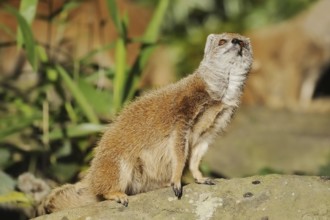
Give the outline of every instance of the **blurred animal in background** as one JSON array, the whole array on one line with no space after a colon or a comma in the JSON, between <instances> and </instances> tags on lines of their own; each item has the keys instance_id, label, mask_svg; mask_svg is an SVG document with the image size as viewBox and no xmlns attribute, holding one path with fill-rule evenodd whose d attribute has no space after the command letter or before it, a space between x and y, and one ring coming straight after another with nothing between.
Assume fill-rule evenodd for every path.
<instances>
[{"instance_id":1,"label":"blurred animal in background","mask_svg":"<svg viewBox=\"0 0 330 220\"><path fill-rule=\"evenodd\" d=\"M286 108L294 110L305 110L330 111L330 16L329 11L330 5L330 1L326 0L321 0L314 5L308 10L296 17L288 21L251 32L249 35L253 43L255 54L255 59L251 75L247 83L246 93L244 94L243 103L253 105L257 104L275 108Z\"/></svg>"}]
</instances>

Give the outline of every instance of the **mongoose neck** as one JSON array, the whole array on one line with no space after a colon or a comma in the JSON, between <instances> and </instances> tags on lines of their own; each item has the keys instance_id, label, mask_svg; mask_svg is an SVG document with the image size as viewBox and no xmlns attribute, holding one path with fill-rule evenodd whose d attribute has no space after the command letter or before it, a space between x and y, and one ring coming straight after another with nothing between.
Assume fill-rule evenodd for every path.
<instances>
[{"instance_id":1,"label":"mongoose neck","mask_svg":"<svg viewBox=\"0 0 330 220\"><path fill-rule=\"evenodd\" d=\"M231 64L225 64L227 65L217 63L207 62L201 62L201 63L197 71L198 73L205 82L207 86L207 90L211 97L216 100L219 100L228 105L238 106L244 85L246 77L246 71L242 68L240 68L236 63L235 65Z\"/></svg>"}]
</instances>

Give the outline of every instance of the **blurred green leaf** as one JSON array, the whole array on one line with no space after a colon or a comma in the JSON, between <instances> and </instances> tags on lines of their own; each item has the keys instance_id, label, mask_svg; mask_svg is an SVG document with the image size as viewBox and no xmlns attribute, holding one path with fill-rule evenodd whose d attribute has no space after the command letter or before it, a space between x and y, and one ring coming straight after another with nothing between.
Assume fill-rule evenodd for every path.
<instances>
[{"instance_id":1,"label":"blurred green leaf","mask_svg":"<svg viewBox=\"0 0 330 220\"><path fill-rule=\"evenodd\" d=\"M30 126L34 121L42 119L41 118L41 114L37 113L34 114L30 116L18 115L16 115L8 118L4 118L4 119L0 121L0 140L3 139L8 136L14 134L18 132L20 132L24 129Z\"/></svg>"},{"instance_id":2,"label":"blurred green leaf","mask_svg":"<svg viewBox=\"0 0 330 220\"><path fill-rule=\"evenodd\" d=\"M87 123L82 123L84 124L74 125L68 125L66 129L67 129L67 136L70 138L80 137L89 135L101 132L106 127L103 125ZM58 140L64 138L64 137L63 133L61 129L57 128L58 129L55 129L49 133L49 139L53 141L54 140Z\"/></svg>"},{"instance_id":3,"label":"blurred green leaf","mask_svg":"<svg viewBox=\"0 0 330 220\"><path fill-rule=\"evenodd\" d=\"M127 34L127 30L129 25L129 16L127 11L125 11L123 17L122 18L122 22L125 34Z\"/></svg>"},{"instance_id":4,"label":"blurred green leaf","mask_svg":"<svg viewBox=\"0 0 330 220\"><path fill-rule=\"evenodd\" d=\"M0 170L0 195L6 194L14 190L15 189L16 181L14 179L4 172Z\"/></svg>"},{"instance_id":5,"label":"blurred green leaf","mask_svg":"<svg viewBox=\"0 0 330 220\"><path fill-rule=\"evenodd\" d=\"M68 182L80 169L79 165L75 163L56 163L52 165L50 169L53 176L56 176L59 181L60 179L60 182Z\"/></svg>"},{"instance_id":6,"label":"blurred green leaf","mask_svg":"<svg viewBox=\"0 0 330 220\"><path fill-rule=\"evenodd\" d=\"M66 111L72 123L73 122L75 125L78 121L78 116L75 111L71 103L69 102L65 102L64 106L65 106Z\"/></svg>"},{"instance_id":7,"label":"blurred green leaf","mask_svg":"<svg viewBox=\"0 0 330 220\"><path fill-rule=\"evenodd\" d=\"M46 72L48 80L52 82L55 82L58 78L58 74L56 70L52 68L46 68Z\"/></svg>"},{"instance_id":8,"label":"blurred green leaf","mask_svg":"<svg viewBox=\"0 0 330 220\"><path fill-rule=\"evenodd\" d=\"M4 204L13 203L26 206L31 206L33 203L25 194L20 192L14 191L13 191L3 195L0 195L0 204L2 203Z\"/></svg>"},{"instance_id":9,"label":"blurred green leaf","mask_svg":"<svg viewBox=\"0 0 330 220\"><path fill-rule=\"evenodd\" d=\"M144 42L147 44L155 44L158 39L159 35L162 25L161 25L163 22L164 16L169 4L169 0L160 0L154 13L152 18L149 23L147 28L143 36Z\"/></svg>"},{"instance_id":10,"label":"blurred green leaf","mask_svg":"<svg viewBox=\"0 0 330 220\"><path fill-rule=\"evenodd\" d=\"M88 119L89 121L95 124L99 124L99 122L98 118L90 104L86 99L81 91L74 81L73 81L69 75L61 66L57 65L56 68L56 69L61 77L68 90L70 91L72 95L75 99L81 108L85 115Z\"/></svg>"},{"instance_id":11,"label":"blurred green leaf","mask_svg":"<svg viewBox=\"0 0 330 220\"><path fill-rule=\"evenodd\" d=\"M42 62L47 62L49 61L48 56L44 47L38 45L36 48L37 48L38 56Z\"/></svg>"},{"instance_id":12,"label":"blurred green leaf","mask_svg":"<svg viewBox=\"0 0 330 220\"><path fill-rule=\"evenodd\" d=\"M128 80L125 89L125 95L124 100L131 100L134 96L138 87L142 72L156 46L156 42L157 42L162 25L166 10L168 9L169 0L160 0L155 11L151 20L142 38L143 43L139 54L128 76Z\"/></svg>"},{"instance_id":13,"label":"blurred green leaf","mask_svg":"<svg viewBox=\"0 0 330 220\"><path fill-rule=\"evenodd\" d=\"M72 1L68 1L64 4L63 9L61 12L62 13L66 13L72 10L77 8L78 7L79 7L82 2L83 1L79 1L76 0Z\"/></svg>"},{"instance_id":14,"label":"blurred green leaf","mask_svg":"<svg viewBox=\"0 0 330 220\"><path fill-rule=\"evenodd\" d=\"M126 72L126 50L124 40L120 37L117 41L116 45L115 62L115 72L114 85L113 100L114 110L117 112L121 107L123 103L125 94L124 95L127 77Z\"/></svg>"},{"instance_id":15,"label":"blurred green leaf","mask_svg":"<svg viewBox=\"0 0 330 220\"><path fill-rule=\"evenodd\" d=\"M7 11L17 18L17 22L18 20L19 27L22 33L22 39L23 40L17 39L23 43L20 45L19 41L18 44L20 47L23 44L25 45L25 50L27 53L27 58L29 61L33 69L35 70L37 69L38 61L38 57L36 52L36 48L33 34L31 29L28 23L24 17L14 8L9 6L5 6L6 11Z\"/></svg>"},{"instance_id":16,"label":"blurred green leaf","mask_svg":"<svg viewBox=\"0 0 330 220\"><path fill-rule=\"evenodd\" d=\"M32 22L35 16L38 2L38 0L21 0L19 10L20 15L25 19L28 25L30 25ZM22 34L22 28L21 26L18 30L17 35L17 43L19 47L22 47L24 43L23 35L21 35L25 33L23 32Z\"/></svg>"},{"instance_id":17,"label":"blurred green leaf","mask_svg":"<svg viewBox=\"0 0 330 220\"><path fill-rule=\"evenodd\" d=\"M8 163L10 159L10 151L8 149L4 148L0 148L0 169L6 168L5 167ZM1 193L1 189L0 191Z\"/></svg>"},{"instance_id":18,"label":"blurred green leaf","mask_svg":"<svg viewBox=\"0 0 330 220\"><path fill-rule=\"evenodd\" d=\"M71 154L72 152L72 146L69 140L64 141L64 144L54 153L57 158L59 158L67 156Z\"/></svg>"},{"instance_id":19,"label":"blurred green leaf","mask_svg":"<svg viewBox=\"0 0 330 220\"><path fill-rule=\"evenodd\" d=\"M26 20L30 25L35 16L38 3L38 0L21 0L20 3L19 12Z\"/></svg>"},{"instance_id":20,"label":"blurred green leaf","mask_svg":"<svg viewBox=\"0 0 330 220\"><path fill-rule=\"evenodd\" d=\"M25 102L21 97L17 97L17 98L13 100L14 101L10 104L13 104L19 111L20 112L24 114L22 115L28 116L32 116L34 114L37 109ZM14 117L9 117L12 118Z\"/></svg>"},{"instance_id":21,"label":"blurred green leaf","mask_svg":"<svg viewBox=\"0 0 330 220\"><path fill-rule=\"evenodd\" d=\"M116 72L112 69L102 69L97 71L87 75L87 76L81 78L85 81L89 83L94 83L99 81L100 79L101 74L103 74L104 73L107 78L113 80L115 73ZM105 71L103 72L100 71Z\"/></svg>"},{"instance_id":22,"label":"blurred green leaf","mask_svg":"<svg viewBox=\"0 0 330 220\"><path fill-rule=\"evenodd\" d=\"M101 115L105 115L110 113L112 100L111 93L108 91L101 90L94 87L93 86L82 79L78 80L78 85L84 96L93 107L96 112L97 113Z\"/></svg>"},{"instance_id":23,"label":"blurred green leaf","mask_svg":"<svg viewBox=\"0 0 330 220\"><path fill-rule=\"evenodd\" d=\"M82 58L80 58L79 62L84 64L88 64L91 60L93 57L97 55L105 52L113 48L114 48L115 44L113 43L105 45L102 46L102 47L92 50L84 55Z\"/></svg>"},{"instance_id":24,"label":"blurred green leaf","mask_svg":"<svg viewBox=\"0 0 330 220\"><path fill-rule=\"evenodd\" d=\"M124 37L124 29L121 21L119 11L116 2L116 0L106 0L107 4L108 10L110 13L110 15L118 32L118 34L122 37Z\"/></svg>"}]
</instances>

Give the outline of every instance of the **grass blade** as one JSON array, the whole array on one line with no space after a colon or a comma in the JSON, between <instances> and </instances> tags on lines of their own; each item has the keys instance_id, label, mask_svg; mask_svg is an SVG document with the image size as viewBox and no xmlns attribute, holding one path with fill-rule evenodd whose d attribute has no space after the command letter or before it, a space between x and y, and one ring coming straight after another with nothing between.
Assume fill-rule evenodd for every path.
<instances>
[{"instance_id":1,"label":"grass blade","mask_svg":"<svg viewBox=\"0 0 330 220\"><path fill-rule=\"evenodd\" d=\"M83 94L86 99L92 105L95 112L100 116L107 116L111 113L111 109L113 106L111 105L112 101L112 95L109 91L105 90L101 90L96 88L85 80L81 79L78 80L78 85L80 90Z\"/></svg>"},{"instance_id":2,"label":"grass blade","mask_svg":"<svg viewBox=\"0 0 330 220\"><path fill-rule=\"evenodd\" d=\"M7 204L10 203L17 203L22 205L31 206L32 204L32 203L28 197L23 193L15 191L13 191L9 193L4 195L0 195L0 204L3 203Z\"/></svg>"},{"instance_id":3,"label":"grass blade","mask_svg":"<svg viewBox=\"0 0 330 220\"><path fill-rule=\"evenodd\" d=\"M0 185L0 195L6 194L14 190L16 185L16 181L9 175L4 172L5 171L0 170L0 180L1 178ZM2 169L4 168L2 167L1 167Z\"/></svg>"},{"instance_id":4,"label":"grass blade","mask_svg":"<svg viewBox=\"0 0 330 220\"><path fill-rule=\"evenodd\" d=\"M92 50L87 53L81 58L80 57L79 62L84 64L88 64L88 63L94 56L99 55L113 48L114 48L115 44L113 43L109 44L107 44L99 48Z\"/></svg>"},{"instance_id":5,"label":"grass blade","mask_svg":"<svg viewBox=\"0 0 330 220\"><path fill-rule=\"evenodd\" d=\"M22 131L24 129L32 125L36 120L40 120L41 118L41 114L39 113L34 113L33 115L29 116L24 116L18 115L18 114L12 117L9 117L0 121L0 129L1 127L0 134L0 141L8 136L9 136Z\"/></svg>"},{"instance_id":6,"label":"grass blade","mask_svg":"<svg viewBox=\"0 0 330 220\"><path fill-rule=\"evenodd\" d=\"M158 4L154 14L144 34L143 38L144 42L148 44L152 44L156 42L158 38L160 30L161 30L161 25L163 21L165 13L167 9L169 4L169 0L160 0Z\"/></svg>"},{"instance_id":7,"label":"grass blade","mask_svg":"<svg viewBox=\"0 0 330 220\"><path fill-rule=\"evenodd\" d=\"M126 50L125 46L124 39L120 38L121 39L118 39L116 44L115 59L115 68L114 87L114 91L113 95L114 95L113 99L114 103L114 109L116 113L121 107L123 103L124 98L125 86L127 78L126 73Z\"/></svg>"},{"instance_id":8,"label":"grass blade","mask_svg":"<svg viewBox=\"0 0 330 220\"><path fill-rule=\"evenodd\" d=\"M82 123L84 124L72 125L72 124L67 127L67 137L71 138L80 137L102 132L105 128L105 126L96 124L86 123ZM57 128L58 129L55 129L49 133L49 139L53 141L56 140L58 140L64 138L64 135L61 129Z\"/></svg>"},{"instance_id":9,"label":"grass blade","mask_svg":"<svg viewBox=\"0 0 330 220\"><path fill-rule=\"evenodd\" d=\"M108 10L116 28L120 36L123 36L124 32L124 29L122 25L120 17L119 10L116 3L116 0L106 0L108 8Z\"/></svg>"},{"instance_id":10,"label":"grass blade","mask_svg":"<svg viewBox=\"0 0 330 220\"><path fill-rule=\"evenodd\" d=\"M38 2L38 0L22 0L20 4L19 11L20 15L26 20L29 25L31 24L35 16ZM18 29L17 36L17 43L19 47L22 47L24 43L23 37L21 27Z\"/></svg>"},{"instance_id":11,"label":"grass blade","mask_svg":"<svg viewBox=\"0 0 330 220\"><path fill-rule=\"evenodd\" d=\"M75 99L81 108L81 109L87 118L91 123L99 124L99 122L98 118L90 104L86 99L83 94L75 83L69 75L62 67L57 65L56 68L56 69L63 81L67 88Z\"/></svg>"},{"instance_id":12,"label":"grass blade","mask_svg":"<svg viewBox=\"0 0 330 220\"><path fill-rule=\"evenodd\" d=\"M38 60L35 43L32 31L26 19L14 8L9 6L5 6L6 11L7 11L11 14L16 17L17 21L18 21L19 27L22 33L22 41L25 46L26 54L27 52L27 58L34 70L37 70Z\"/></svg>"},{"instance_id":13,"label":"grass blade","mask_svg":"<svg viewBox=\"0 0 330 220\"><path fill-rule=\"evenodd\" d=\"M142 38L142 42L141 51L138 56L129 74L127 83L125 89L125 95L124 100L128 100L132 99L135 93L138 88L138 83L139 83L142 71L144 68L152 53L156 47L156 43L158 39L161 29L161 25L165 15L167 9L169 4L169 0L160 0L158 4L152 19L149 24Z\"/></svg>"}]
</instances>

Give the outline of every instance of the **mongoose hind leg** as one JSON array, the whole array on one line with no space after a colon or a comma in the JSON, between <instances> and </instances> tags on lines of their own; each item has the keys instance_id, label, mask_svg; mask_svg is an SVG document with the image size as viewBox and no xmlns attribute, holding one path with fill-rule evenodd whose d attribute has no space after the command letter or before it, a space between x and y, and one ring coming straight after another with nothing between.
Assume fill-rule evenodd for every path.
<instances>
[{"instance_id":1,"label":"mongoose hind leg","mask_svg":"<svg viewBox=\"0 0 330 220\"><path fill-rule=\"evenodd\" d=\"M126 194L122 192L110 192L102 196L106 199L109 200L113 200L119 203L120 203L126 207L128 206L128 198L127 194Z\"/></svg>"},{"instance_id":2,"label":"mongoose hind leg","mask_svg":"<svg viewBox=\"0 0 330 220\"><path fill-rule=\"evenodd\" d=\"M171 185L175 195L179 200L182 196L182 189L181 180L183 171L187 157L188 151L188 144L187 140L185 136L186 132L185 131L187 130L184 125L181 125L177 127L177 132L176 132L174 145L172 147L172 170Z\"/></svg>"},{"instance_id":3,"label":"mongoose hind leg","mask_svg":"<svg viewBox=\"0 0 330 220\"><path fill-rule=\"evenodd\" d=\"M117 160L111 156L115 153L109 150L107 152L101 148L101 150L97 152L93 160L92 165L86 178L89 180L91 188L95 195L97 195L106 200L113 200L125 206L128 206L128 197L125 193L125 189L127 188L127 184L131 179L131 170L127 161L123 160Z\"/></svg>"},{"instance_id":4,"label":"mongoose hind leg","mask_svg":"<svg viewBox=\"0 0 330 220\"><path fill-rule=\"evenodd\" d=\"M201 159L207 150L208 149L208 145L206 142L202 142L196 146L195 147L192 151L189 163L189 168L194 178L196 183L201 184L213 185L215 184L213 180L212 179L207 177L203 177L202 173L200 172L199 167Z\"/></svg>"}]
</instances>

